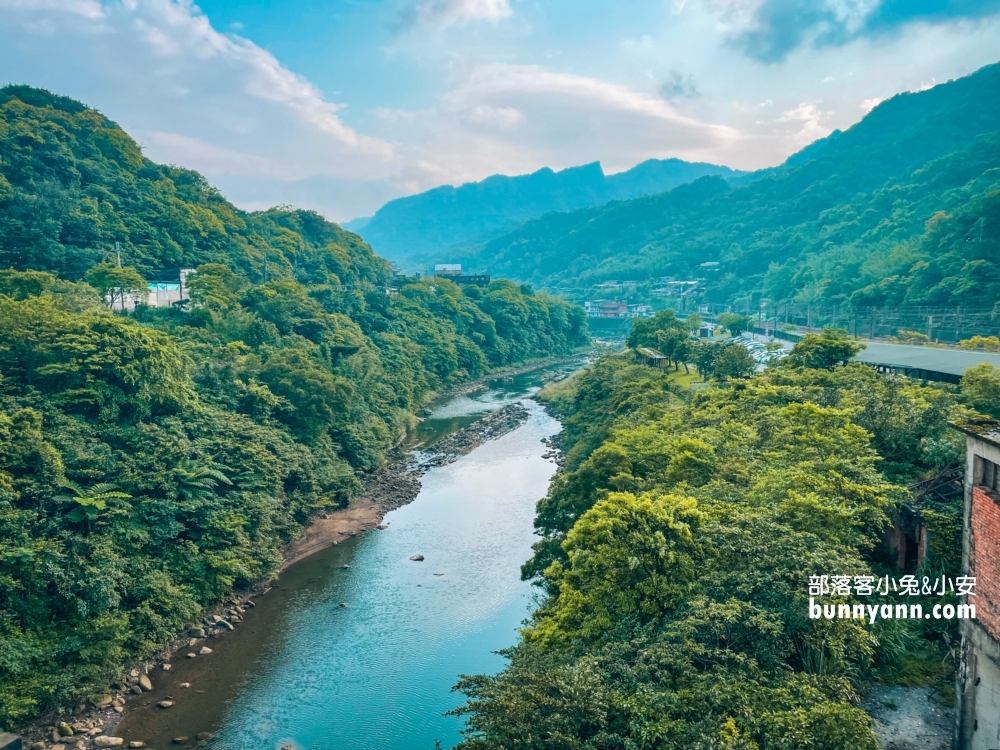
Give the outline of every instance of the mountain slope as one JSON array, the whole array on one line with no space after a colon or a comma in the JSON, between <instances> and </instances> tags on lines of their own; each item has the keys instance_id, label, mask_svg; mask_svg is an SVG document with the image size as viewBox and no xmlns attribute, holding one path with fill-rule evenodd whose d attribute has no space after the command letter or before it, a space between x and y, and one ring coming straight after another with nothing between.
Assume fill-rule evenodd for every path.
<instances>
[{"instance_id":1,"label":"mountain slope","mask_svg":"<svg viewBox=\"0 0 1000 750\"><path fill-rule=\"evenodd\" d=\"M1000 65L990 65L970 76L923 92L902 94L878 106L856 126L814 145L789 160L786 168L734 190L720 178L702 178L701 201L691 201L693 184L668 193L535 219L491 241L463 260L501 273L548 286L574 284L583 287L608 278L644 279L667 275L693 277L702 261L721 261L721 272L708 285L709 298L719 301L762 291L779 300L804 294L839 303L890 275L907 272L916 261L933 265L942 255L952 256L950 270L924 274L925 282L896 297L910 301L927 300L933 276L933 287L968 262L996 251L995 199L989 196L1000 187ZM942 247L921 234L927 221L939 211L948 213L937 220L958 245ZM930 295L940 304L957 304L958 290L985 287L953 278L955 292ZM956 239L971 223L986 226L975 244Z\"/></svg>"},{"instance_id":2,"label":"mountain slope","mask_svg":"<svg viewBox=\"0 0 1000 750\"><path fill-rule=\"evenodd\" d=\"M392 260L403 261L481 240L509 229L526 220L554 211L566 211L665 191L707 175L737 177L742 173L720 166L669 159L646 161L625 172L606 176L597 162L556 172L546 167L532 174L513 177L497 175L458 187L444 186L416 195L394 200L379 209L374 216L347 222L346 227L359 233L382 255Z\"/></svg>"},{"instance_id":3,"label":"mountain slope","mask_svg":"<svg viewBox=\"0 0 1000 750\"><path fill-rule=\"evenodd\" d=\"M344 505L417 420L415 413L435 393L496 367L569 351L588 342L584 310L503 279L464 289L446 279L399 279L389 295L390 266L358 237L310 212L281 208L252 214L238 210L196 173L152 163L120 127L76 101L27 87L0 87L0 732L57 706L62 710L126 687L121 666L154 653L236 588L269 576L281 562L281 548L298 535L314 513ZM129 273L133 290L145 287L138 275L181 266L197 267L187 281L193 304L111 313L97 288L103 275ZM120 243L124 270L112 263L114 242Z\"/></svg>"}]
</instances>

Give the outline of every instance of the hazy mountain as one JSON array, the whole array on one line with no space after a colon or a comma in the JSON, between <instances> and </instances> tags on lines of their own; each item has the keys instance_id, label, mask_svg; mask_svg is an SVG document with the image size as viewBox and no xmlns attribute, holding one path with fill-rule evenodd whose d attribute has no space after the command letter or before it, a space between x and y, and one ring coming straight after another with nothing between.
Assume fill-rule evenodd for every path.
<instances>
[{"instance_id":1,"label":"hazy mountain","mask_svg":"<svg viewBox=\"0 0 1000 750\"><path fill-rule=\"evenodd\" d=\"M736 177L744 173L720 166L670 159L646 161L627 171L606 176L598 162L559 171L544 168L532 174L512 177L499 175L458 187L446 186L389 202L370 217L359 218L344 224L345 228L359 233L385 258L401 261L487 239L512 228L524 221L554 211L565 211L662 192L707 175Z\"/></svg>"},{"instance_id":2,"label":"hazy mountain","mask_svg":"<svg viewBox=\"0 0 1000 750\"><path fill-rule=\"evenodd\" d=\"M989 306L1000 296L1000 274L994 262L1000 255L1000 65L990 65L972 75L922 92L901 94L879 105L854 127L821 140L790 158L783 166L749 183L709 176L666 193L536 218L456 259L545 286L586 286L607 279L652 279L664 275L688 277L706 274L707 298L723 302L742 295L762 293L774 299L804 298L840 302L955 304ZM698 268L704 261L720 261L718 270L710 273Z\"/></svg>"}]
</instances>

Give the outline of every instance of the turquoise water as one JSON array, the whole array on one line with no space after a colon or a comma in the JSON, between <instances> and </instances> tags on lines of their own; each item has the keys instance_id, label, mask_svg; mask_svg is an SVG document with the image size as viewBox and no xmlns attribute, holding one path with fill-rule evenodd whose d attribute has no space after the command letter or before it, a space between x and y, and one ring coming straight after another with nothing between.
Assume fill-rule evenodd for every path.
<instances>
[{"instance_id":1,"label":"turquoise water","mask_svg":"<svg viewBox=\"0 0 1000 750\"><path fill-rule=\"evenodd\" d=\"M531 413L527 424L448 465L427 471L416 501L386 515L387 529L365 533L304 560L285 572L233 635L210 640L213 655L193 660L177 659L170 673L152 672L155 692L132 703L118 734L127 740L143 740L148 747L192 747L200 731L216 734L207 746L220 750L267 750L290 746L311 750L347 747L358 750L433 750L436 741L449 748L460 739L461 720L444 714L463 700L451 690L461 674L499 671L504 661L495 651L513 645L537 591L520 580L519 567L532 554L534 508L555 471L541 440L557 433L561 426L533 401L523 401ZM532 393L540 383L538 373L495 383L489 391L449 399L437 405L421 425L417 442L429 443L481 415ZM155 706L164 697L177 703L166 712ZM417 553L425 556L423 563L408 560Z\"/></svg>"},{"instance_id":2,"label":"turquoise water","mask_svg":"<svg viewBox=\"0 0 1000 750\"><path fill-rule=\"evenodd\" d=\"M368 534L355 544L348 571L335 567L343 556L333 554L324 578L291 597L277 636L257 661L260 665L229 705L212 748L320 748L349 747L361 750L431 750L438 739L447 748L459 739L460 720L442 715L461 701L451 690L461 673L492 672L502 667L502 658L492 652L514 643L517 629L528 613L534 590L519 579L519 566L531 553L534 504L545 491L555 466L541 457L541 439L555 433L559 425L531 403L532 415L525 427L481 447L452 465L427 472L419 499L387 516L388 530ZM424 554L425 562L411 562L410 555Z\"/></svg>"}]
</instances>

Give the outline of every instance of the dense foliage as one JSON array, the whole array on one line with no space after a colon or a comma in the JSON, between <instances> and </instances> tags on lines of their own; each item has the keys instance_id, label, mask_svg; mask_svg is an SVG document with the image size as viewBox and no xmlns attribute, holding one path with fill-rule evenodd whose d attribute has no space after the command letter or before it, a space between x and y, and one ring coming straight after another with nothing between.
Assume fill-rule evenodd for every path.
<instances>
[{"instance_id":1,"label":"dense foliage","mask_svg":"<svg viewBox=\"0 0 1000 750\"><path fill-rule=\"evenodd\" d=\"M388 265L357 237L311 213L280 208L250 215L231 206L195 173L151 164L121 129L78 103L34 89L7 86L0 94L0 263L13 267L0 272L0 727L23 722L57 700L105 692L127 658L146 656L232 589L268 575L280 561L280 550L318 509L342 506L415 420L413 410L450 384L533 358L569 352L588 341L583 310L505 280L464 289L444 279L390 281ZM164 309L139 306L131 316L110 312L104 301L144 287L143 277L177 265L197 268L188 280L192 301ZM124 267L110 261L114 241L122 242Z\"/></svg>"},{"instance_id":2,"label":"dense foliage","mask_svg":"<svg viewBox=\"0 0 1000 750\"><path fill-rule=\"evenodd\" d=\"M734 187L719 177L706 177L663 194L540 217L486 244L469 262L488 262L495 271L549 286L589 287L605 279L651 280L667 274L681 279L706 278L707 299L723 303L760 294L772 300L873 305L923 304L990 308L1000 295L1000 276L993 261L1000 252L1000 63L924 92L901 94L879 105L857 125L813 145L780 168L746 185ZM721 264L712 268L699 267L710 260Z\"/></svg>"},{"instance_id":3,"label":"dense foliage","mask_svg":"<svg viewBox=\"0 0 1000 750\"><path fill-rule=\"evenodd\" d=\"M469 719L462 750L511 748L620 750L718 748L750 750L877 748L858 696L871 681L948 684L949 626L930 621L813 620L808 615L808 576L880 574L880 541L895 508L911 501L906 485L962 459L964 441L946 422L965 408L958 399L979 399L950 389L877 373L865 365L838 363L853 344L829 333L806 338L786 362L754 376L692 391L679 390L668 374L634 363L632 353L601 357L594 366L546 392L554 408L565 416L567 465L538 506L536 526L542 537L524 570L547 594L516 647L508 651L509 666L496 676L466 676L458 686L469 702L457 712ZM934 526L928 571L955 565L952 529L961 509L950 505L925 509Z\"/></svg>"}]
</instances>

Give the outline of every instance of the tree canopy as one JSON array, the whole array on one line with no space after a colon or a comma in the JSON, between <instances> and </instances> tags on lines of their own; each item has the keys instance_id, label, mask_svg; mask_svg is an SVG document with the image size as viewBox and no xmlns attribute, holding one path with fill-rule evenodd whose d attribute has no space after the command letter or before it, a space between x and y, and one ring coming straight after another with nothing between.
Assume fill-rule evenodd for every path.
<instances>
[{"instance_id":1,"label":"tree canopy","mask_svg":"<svg viewBox=\"0 0 1000 750\"><path fill-rule=\"evenodd\" d=\"M359 238L311 212L282 208L248 214L232 206L197 173L152 163L117 125L77 102L26 86L0 88L0 399L0 728L20 724L59 701L99 696L118 678L125 660L149 655L233 589L270 575L280 563L280 548L297 535L315 512L344 506L416 420L415 414L435 393L496 368L571 352L589 342L583 309L501 278L483 288L459 286L446 279L392 278L388 264ZM183 268L196 269L187 278L191 301L167 308L146 307L144 279ZM132 314L113 313L107 303L129 293L140 303ZM122 243L122 268L110 252L115 242Z\"/></svg>"},{"instance_id":2,"label":"tree canopy","mask_svg":"<svg viewBox=\"0 0 1000 750\"><path fill-rule=\"evenodd\" d=\"M693 748L869 748L879 747L859 696L872 683L951 685L954 626L925 620L868 622L849 619L811 619L808 610L809 575L881 575L889 572L879 544L895 510L912 501L905 486L963 459L963 439L946 423L980 397L977 384L988 373L977 373L959 390L880 374L860 363L839 364L839 338L835 333L801 345L799 356L744 379L687 391L677 388L669 373L633 363L631 354L607 355L569 381L542 392L565 421L566 468L539 503L535 526L542 537L522 573L540 585L544 597L501 673L463 677L457 686L468 701L455 712L468 720L460 750L531 748L689 750ZM944 539L962 512L961 501L922 505L932 537ZM953 551L938 543L925 564L928 571L955 564Z\"/></svg>"}]
</instances>

